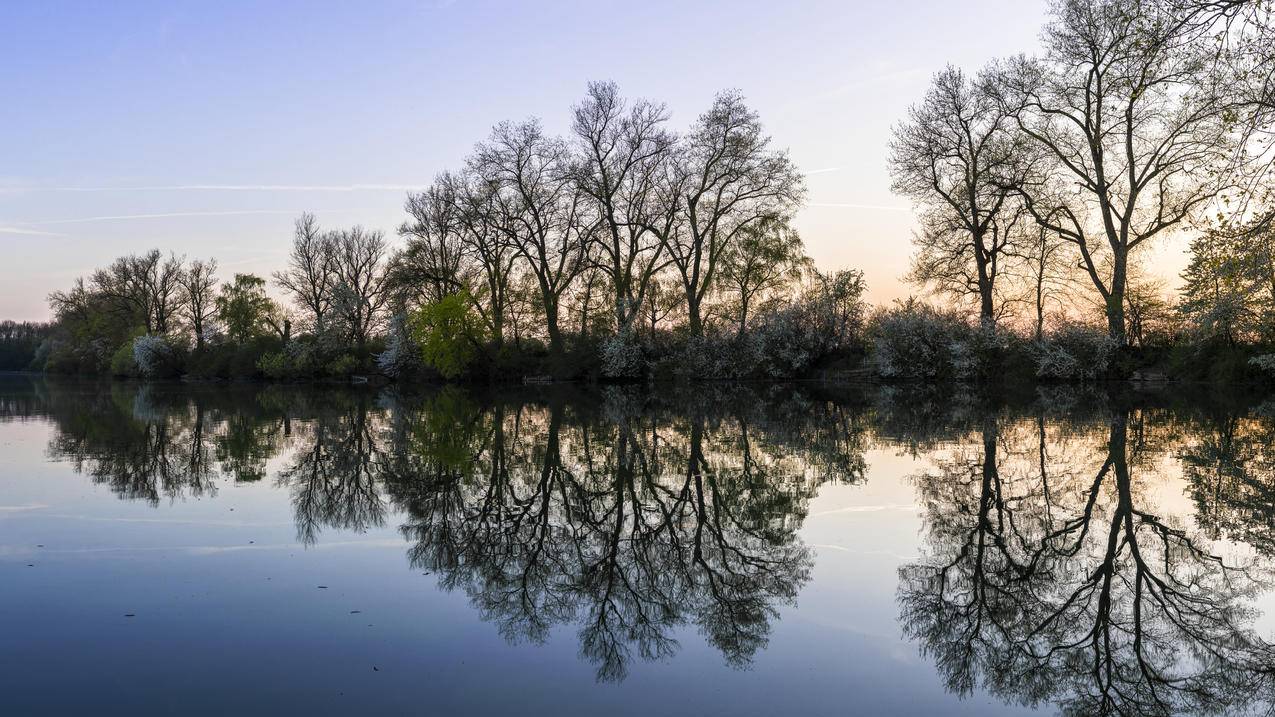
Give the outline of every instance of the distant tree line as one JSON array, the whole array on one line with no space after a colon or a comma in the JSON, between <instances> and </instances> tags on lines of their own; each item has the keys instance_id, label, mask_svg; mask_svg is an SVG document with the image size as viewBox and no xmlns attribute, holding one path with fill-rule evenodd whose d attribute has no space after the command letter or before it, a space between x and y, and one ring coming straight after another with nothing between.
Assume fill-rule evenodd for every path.
<instances>
[{"instance_id":1,"label":"distant tree line","mask_svg":"<svg viewBox=\"0 0 1275 717\"><path fill-rule=\"evenodd\" d=\"M7 320L0 322L0 371L21 371L33 368L37 360L37 353L40 347L52 333L52 327L49 323L31 322L18 322Z\"/></svg>"}]
</instances>

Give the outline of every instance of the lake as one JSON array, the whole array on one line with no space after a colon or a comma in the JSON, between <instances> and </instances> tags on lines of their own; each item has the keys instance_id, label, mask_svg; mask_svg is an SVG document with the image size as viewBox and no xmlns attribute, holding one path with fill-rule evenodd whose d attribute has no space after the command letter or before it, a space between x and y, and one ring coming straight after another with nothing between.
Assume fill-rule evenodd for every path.
<instances>
[{"instance_id":1,"label":"lake","mask_svg":"<svg viewBox=\"0 0 1275 717\"><path fill-rule=\"evenodd\" d=\"M1258 397L1049 386L991 398L960 388L702 385L675 389L551 386L494 390L102 383L0 376L0 687L5 714L794 714L1210 714L1262 709L1275 693L1275 405Z\"/></svg>"}]
</instances>

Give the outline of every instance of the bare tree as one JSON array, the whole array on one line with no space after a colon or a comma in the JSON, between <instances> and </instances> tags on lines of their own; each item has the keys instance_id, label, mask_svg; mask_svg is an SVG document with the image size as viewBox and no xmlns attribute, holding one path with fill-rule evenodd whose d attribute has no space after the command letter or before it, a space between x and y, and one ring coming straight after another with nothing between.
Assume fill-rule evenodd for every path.
<instances>
[{"instance_id":1,"label":"bare tree","mask_svg":"<svg viewBox=\"0 0 1275 717\"><path fill-rule=\"evenodd\" d=\"M350 229L335 231L329 235L333 246L333 267L336 283L333 290L332 309L341 320L344 329L362 352L383 318L390 295L387 282L386 266L388 249L382 232L366 230L358 225Z\"/></svg>"},{"instance_id":2,"label":"bare tree","mask_svg":"<svg viewBox=\"0 0 1275 717\"><path fill-rule=\"evenodd\" d=\"M149 326L156 334L164 334L168 332L173 319L180 309L179 298L184 277L183 258L170 254L168 258L160 261L158 249L144 256L140 266L143 285L148 297L150 317Z\"/></svg>"},{"instance_id":3,"label":"bare tree","mask_svg":"<svg viewBox=\"0 0 1275 717\"><path fill-rule=\"evenodd\" d=\"M961 70L950 66L935 76L924 99L910 109L908 119L895 127L890 160L894 191L916 202L921 210L921 226L911 277L916 282L935 286L939 291L958 297L973 296L978 300L980 322L986 327L994 327L998 314L997 280L1004 269L1005 255L1009 252L1016 218L1010 198L1025 171L1024 149L1013 120L987 90L986 78L968 78Z\"/></svg>"},{"instance_id":4,"label":"bare tree","mask_svg":"<svg viewBox=\"0 0 1275 717\"><path fill-rule=\"evenodd\" d=\"M395 258L392 273L396 286L409 285L425 300L432 301L465 288L496 346L503 343L510 302L510 281L518 254L503 228L507 218L494 200L496 188L471 174L444 172L426 192L409 195L406 206L410 219L399 228L400 234L408 237L408 247Z\"/></svg>"},{"instance_id":5,"label":"bare tree","mask_svg":"<svg viewBox=\"0 0 1275 717\"><path fill-rule=\"evenodd\" d=\"M505 330L514 301L511 286L516 274L515 264L519 256L517 249L505 239L509 234L504 229L511 219L496 200L498 188L470 174L443 174L439 181L446 189L446 196L456 205L459 236L468 254L478 265L481 277L471 281L470 294L487 328L493 344L498 348L503 345Z\"/></svg>"},{"instance_id":6,"label":"bare tree","mask_svg":"<svg viewBox=\"0 0 1275 717\"><path fill-rule=\"evenodd\" d=\"M178 308L178 292L183 274L182 259L171 255L165 260L159 250L155 249L142 255L131 255L118 258L109 266L94 272L89 282L92 293L105 300L117 315L140 324L148 334L162 334L168 331L170 321ZM59 294L50 298L57 304Z\"/></svg>"},{"instance_id":7,"label":"bare tree","mask_svg":"<svg viewBox=\"0 0 1275 717\"><path fill-rule=\"evenodd\" d=\"M1004 108L1049 161L1050 176L1025 188L1026 206L1038 222L1077 247L1081 264L1104 304L1110 336L1123 344L1127 341L1125 315L1130 253L1148 240L1182 225L1218 195L1224 185L1219 179L1234 158L1237 142L1230 117L1236 103L1229 99L1210 58L1193 36L1199 26L1166 4L1124 0L1056 0L1051 21L1044 30L1045 54L1041 60L1019 57L1002 66L996 86Z\"/></svg>"},{"instance_id":8,"label":"bare tree","mask_svg":"<svg viewBox=\"0 0 1275 717\"><path fill-rule=\"evenodd\" d=\"M738 91L720 92L710 109L700 117L676 151L679 160L661 174L658 209L647 214L644 223L662 241L683 286L691 335L703 335L703 305L715 283L721 260L730 245L741 232L759 222L788 214L804 199L804 179L785 151L772 149L770 136L765 135L756 112L747 107Z\"/></svg>"},{"instance_id":9,"label":"bare tree","mask_svg":"<svg viewBox=\"0 0 1275 717\"><path fill-rule=\"evenodd\" d=\"M811 263L804 253L801 238L785 216L759 222L746 228L724 253L718 280L724 292L732 298L736 308L737 336L743 336L747 328L750 312L756 302L789 283L800 279L802 270Z\"/></svg>"},{"instance_id":10,"label":"bare tree","mask_svg":"<svg viewBox=\"0 0 1275 717\"><path fill-rule=\"evenodd\" d=\"M218 263L215 259L192 261L182 277L180 300L183 312L194 334L197 348L202 349L205 343L205 336L209 321L215 315L216 309L215 304L217 279L215 275Z\"/></svg>"},{"instance_id":11,"label":"bare tree","mask_svg":"<svg viewBox=\"0 0 1275 717\"><path fill-rule=\"evenodd\" d=\"M608 278L613 295L614 327L617 333L625 333L631 328L654 277L668 263L663 254L664 245L641 219L655 200L656 181L674 143L674 136L665 127L669 115L663 105L642 100L629 104L623 100L615 82L590 82L585 100L574 108L573 132L576 137L579 152L575 173L580 188L595 204L600 226L590 237L596 248L597 265Z\"/></svg>"},{"instance_id":12,"label":"bare tree","mask_svg":"<svg viewBox=\"0 0 1275 717\"><path fill-rule=\"evenodd\" d=\"M335 244L333 236L320 230L314 214L304 213L295 223L293 243L287 269L273 274L274 281L291 296L295 304L304 312L312 330L316 333L321 333L327 328L326 323L337 279L335 261Z\"/></svg>"},{"instance_id":13,"label":"bare tree","mask_svg":"<svg viewBox=\"0 0 1275 717\"><path fill-rule=\"evenodd\" d=\"M399 226L399 234L408 238L407 247L397 254L391 263L391 276L395 286L416 294L418 300L427 303L434 302L467 287L467 253L461 238L459 208L449 193L449 188L440 181L422 192L408 195L405 208L411 219Z\"/></svg>"},{"instance_id":14,"label":"bare tree","mask_svg":"<svg viewBox=\"0 0 1275 717\"><path fill-rule=\"evenodd\" d=\"M584 198L570 170L568 148L562 140L546 136L537 120L519 123L501 123L494 128L489 139L478 146L469 167L482 182L489 184L495 190L491 197L494 211L499 217L495 224L526 263L538 286L551 352L561 355L564 345L559 319L562 298L585 267L586 238L594 223L586 214Z\"/></svg>"}]
</instances>

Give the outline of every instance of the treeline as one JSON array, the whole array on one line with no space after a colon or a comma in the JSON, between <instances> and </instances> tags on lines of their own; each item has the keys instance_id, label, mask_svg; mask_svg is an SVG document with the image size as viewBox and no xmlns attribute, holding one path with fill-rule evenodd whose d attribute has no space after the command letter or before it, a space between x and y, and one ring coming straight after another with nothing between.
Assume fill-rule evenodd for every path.
<instances>
[{"instance_id":1,"label":"treeline","mask_svg":"<svg viewBox=\"0 0 1275 717\"><path fill-rule=\"evenodd\" d=\"M1275 207L1270 196L1272 161L1272 26L1267 6L1249 2L1060 0L1053 5L1041 55L999 61L973 76L948 67L895 131L890 160L895 189L921 210L911 279L927 296L874 310L865 304L861 272L821 272L808 259L792 219L805 198L804 177L736 91L722 92L690 126L677 131L661 103L625 99L613 83L593 83L572 111L566 136L549 135L537 120L499 123L458 167L409 197L395 247L378 230L320 228L311 214L297 220L289 265L269 278L238 274L219 285L215 263L149 254L125 257L51 297L57 327L38 361L46 370L147 376L252 377L289 380L376 374L395 379L518 379L529 376L623 380L785 378L849 371L902 380L1089 380L1145 374L1232 382L1275 378ZM1173 233L1193 235L1193 258L1177 297L1149 277L1147 247Z\"/></svg>"},{"instance_id":2,"label":"treeline","mask_svg":"<svg viewBox=\"0 0 1275 717\"><path fill-rule=\"evenodd\" d=\"M593 83L574 112L570 137L550 137L536 121L498 124L458 170L442 173L430 187L408 196L397 247L376 230L320 228L312 214L297 219L288 265L268 279L243 273L219 284L214 260L191 262L156 251L122 258L50 297L58 324L43 367L51 371L158 377L308 379L375 374L395 379L648 378L777 378L799 376L835 361L855 362L865 353L865 285L859 271L821 272L807 258L791 220L804 195L804 179L785 151L777 150L739 94L724 91L686 131L676 133L662 104L624 100L613 83Z\"/></svg>"},{"instance_id":3,"label":"treeline","mask_svg":"<svg viewBox=\"0 0 1275 717\"><path fill-rule=\"evenodd\" d=\"M995 363L1004 358L999 335L1006 330L1039 346L1037 372L1122 376L1149 365L1184 377L1251 378L1274 363L1269 355L1275 337L1275 241L1271 178L1275 96L1275 31L1268 2L1189 0L1055 0L1042 33L1042 52L999 60L972 74L950 66L935 76L926 95L895 128L890 160L894 190L918 205L920 225L909 280L963 309L957 318L974 315L983 338L952 345L976 348L971 356L947 351L946 362L964 366ZM1150 276L1150 248L1162 235L1191 235L1192 259L1176 298Z\"/></svg>"},{"instance_id":4,"label":"treeline","mask_svg":"<svg viewBox=\"0 0 1275 717\"><path fill-rule=\"evenodd\" d=\"M30 322L18 322L7 320L0 322L0 371L21 371L33 368L40 360L38 354L40 348L52 332L52 326L46 323Z\"/></svg>"}]
</instances>

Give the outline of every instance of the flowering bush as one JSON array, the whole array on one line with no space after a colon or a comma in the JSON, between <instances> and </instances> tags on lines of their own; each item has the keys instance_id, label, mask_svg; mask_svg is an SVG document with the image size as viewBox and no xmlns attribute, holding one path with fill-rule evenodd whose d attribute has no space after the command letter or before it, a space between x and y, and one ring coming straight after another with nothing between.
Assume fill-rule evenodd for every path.
<instances>
[{"instance_id":1,"label":"flowering bush","mask_svg":"<svg viewBox=\"0 0 1275 717\"><path fill-rule=\"evenodd\" d=\"M384 351L376 355L375 359L378 369L388 377L397 379L411 376L422 368L421 349L414 341L408 329L406 316L397 313L391 320Z\"/></svg>"},{"instance_id":2,"label":"flowering bush","mask_svg":"<svg viewBox=\"0 0 1275 717\"><path fill-rule=\"evenodd\" d=\"M640 377L646 369L642 347L636 337L629 330L621 333L608 337L602 341L599 348L601 355L602 372L604 376L615 378L633 378Z\"/></svg>"},{"instance_id":3,"label":"flowering bush","mask_svg":"<svg viewBox=\"0 0 1275 717\"><path fill-rule=\"evenodd\" d=\"M759 363L760 342L755 332L741 337L715 333L697 337L689 337L674 357L674 368L677 374L684 378L709 379L738 379L752 375Z\"/></svg>"},{"instance_id":4,"label":"flowering bush","mask_svg":"<svg viewBox=\"0 0 1275 717\"><path fill-rule=\"evenodd\" d=\"M956 315L910 299L876 315L871 333L872 341L871 357L877 373L885 378L904 379L964 379L976 376L980 363L979 349L984 342L976 330Z\"/></svg>"},{"instance_id":5,"label":"flowering bush","mask_svg":"<svg viewBox=\"0 0 1275 717\"><path fill-rule=\"evenodd\" d=\"M180 372L180 357L172 344L164 336L156 335L145 335L134 338L132 345L132 356L138 375L148 378L170 377L176 375Z\"/></svg>"},{"instance_id":6,"label":"flowering bush","mask_svg":"<svg viewBox=\"0 0 1275 717\"><path fill-rule=\"evenodd\" d=\"M1079 323L1067 322L1060 326L1042 341L1035 345L1034 354L1038 376L1042 378L1069 380L1091 380L1107 374L1118 351L1118 343L1105 332Z\"/></svg>"}]
</instances>

